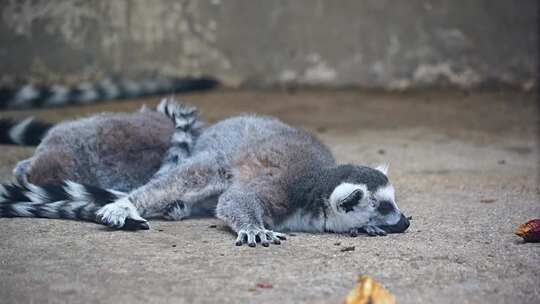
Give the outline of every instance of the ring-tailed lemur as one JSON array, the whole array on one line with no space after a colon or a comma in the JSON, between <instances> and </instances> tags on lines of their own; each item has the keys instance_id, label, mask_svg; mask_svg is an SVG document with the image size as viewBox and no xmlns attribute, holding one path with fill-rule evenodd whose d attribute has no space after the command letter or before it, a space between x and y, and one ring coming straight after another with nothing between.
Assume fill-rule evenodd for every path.
<instances>
[{"instance_id":1,"label":"ring-tailed lemur","mask_svg":"<svg viewBox=\"0 0 540 304\"><path fill-rule=\"evenodd\" d=\"M99 82L94 83L86 82L71 87L60 85L47 86L43 85L26 84L19 87L4 87L0 88L0 109L20 109L38 107L58 107L68 105L76 105L94 103L102 100L123 99L146 96L156 94L171 94L211 89L217 86L218 82L214 79L206 77L198 78L185 77L181 78L175 77L154 76L136 80L111 78L106 78Z\"/></svg>"},{"instance_id":2,"label":"ring-tailed lemur","mask_svg":"<svg viewBox=\"0 0 540 304\"><path fill-rule=\"evenodd\" d=\"M387 177L387 167L372 168L354 165L338 165L327 147L309 133L289 126L274 118L246 115L227 119L205 128L190 141L176 147L190 147L176 154L177 165L156 175L156 159L149 166L139 159L130 162L126 151L116 157L115 163L93 156L92 162L75 160L65 170L42 185L32 180L31 174L25 176L28 181L20 185L4 186L0 201L0 216L35 216L64 218L77 218L94 221L116 228L148 229L146 218L184 219L196 214L215 215L229 225L237 234L236 244L254 246L258 242L266 247L272 242L278 245L285 236L282 232L293 231L349 233L355 237L360 231L372 235L385 235L390 232L404 232L410 224L397 205L393 187ZM62 124L51 130L38 149L37 156L58 145L79 147L79 137L87 138L86 132L70 126L73 133L58 135ZM135 142L149 134L161 144L159 151L164 152L173 131L159 131L157 124L133 131ZM107 170L107 166L113 165L128 170L137 164L143 177L134 182L124 182L125 174L116 170ZM92 150L96 144L92 143L90 147L78 149L87 158L99 152ZM92 118L95 129L105 128L105 122ZM84 178L73 172L82 169L88 176ZM84 171L90 163L96 168L91 172ZM106 189L132 190L127 194ZM117 150L116 142L104 149ZM108 133L92 133L96 137L105 137ZM49 160L45 158L34 162L34 166ZM85 124L84 120L67 124ZM187 132L189 128L181 128L176 131ZM52 140L60 136L64 142ZM145 179L150 181L137 188ZM93 125L86 120L87 128ZM120 145L125 146L127 142L121 141Z\"/></svg>"}]
</instances>

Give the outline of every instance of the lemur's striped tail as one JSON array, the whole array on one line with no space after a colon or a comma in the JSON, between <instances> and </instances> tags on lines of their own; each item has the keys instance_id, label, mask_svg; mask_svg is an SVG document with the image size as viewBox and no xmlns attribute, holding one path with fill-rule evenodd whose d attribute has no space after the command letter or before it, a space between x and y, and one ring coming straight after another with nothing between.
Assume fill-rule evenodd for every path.
<instances>
[{"instance_id":1,"label":"lemur's striped tail","mask_svg":"<svg viewBox=\"0 0 540 304\"><path fill-rule=\"evenodd\" d=\"M88 221L97 222L96 213L101 207L118 199L125 196L125 193L103 189L70 181L66 181L62 183L51 185L36 185L28 183L20 184L0 185L0 217L33 217L63 219L83 220Z\"/></svg>"},{"instance_id":2,"label":"lemur's striped tail","mask_svg":"<svg viewBox=\"0 0 540 304\"><path fill-rule=\"evenodd\" d=\"M32 84L28 84L18 88L10 88L8 87L0 88L0 109L17 109L51 107L58 107L68 105L77 105L93 103L104 100L133 98L157 94L170 94L194 91L207 90L215 87L219 84L215 79L209 78L195 78L153 77L141 80L122 80L106 79L100 82L94 83L82 83L76 86L70 87L58 85L50 86L37 86Z\"/></svg>"},{"instance_id":3,"label":"lemur's striped tail","mask_svg":"<svg viewBox=\"0 0 540 304\"><path fill-rule=\"evenodd\" d=\"M0 144L24 145L31 146L35 146L39 144L47 132L54 124L34 120L33 116L20 121L9 118L0 118Z\"/></svg>"},{"instance_id":4,"label":"lemur's striped tail","mask_svg":"<svg viewBox=\"0 0 540 304\"><path fill-rule=\"evenodd\" d=\"M162 113L169 117L173 122L175 126L175 130L172 137L170 146L163 160L160 168L156 175L160 175L175 167L182 159L190 156L192 151L193 146L203 127L203 123L199 119L198 112L196 108L190 105L181 103L172 98L166 98L161 101L157 108L157 111Z\"/></svg>"}]
</instances>

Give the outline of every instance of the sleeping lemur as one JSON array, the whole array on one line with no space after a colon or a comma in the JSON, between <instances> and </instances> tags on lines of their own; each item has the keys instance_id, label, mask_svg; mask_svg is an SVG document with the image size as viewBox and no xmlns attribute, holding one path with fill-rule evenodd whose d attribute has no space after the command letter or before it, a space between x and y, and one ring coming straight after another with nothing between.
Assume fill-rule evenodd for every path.
<instances>
[{"instance_id":1,"label":"sleeping lemur","mask_svg":"<svg viewBox=\"0 0 540 304\"><path fill-rule=\"evenodd\" d=\"M149 229L147 218L183 219L196 215L214 215L221 219L237 233L236 245L248 244L253 247L258 243L266 247L271 243L279 244L287 231L350 233L353 237L362 231L370 235L405 232L410 222L398 208L393 187L387 177L387 166L373 168L362 166L337 164L328 148L307 132L292 127L275 118L250 115L233 117L202 128L194 108L169 101L160 103L157 112L147 111L130 114L104 114L71 122L62 123L50 129L31 159L19 163L15 171L20 184L4 185L0 197L0 217L18 216L80 219L98 222L114 228L133 229Z\"/></svg>"}]
</instances>

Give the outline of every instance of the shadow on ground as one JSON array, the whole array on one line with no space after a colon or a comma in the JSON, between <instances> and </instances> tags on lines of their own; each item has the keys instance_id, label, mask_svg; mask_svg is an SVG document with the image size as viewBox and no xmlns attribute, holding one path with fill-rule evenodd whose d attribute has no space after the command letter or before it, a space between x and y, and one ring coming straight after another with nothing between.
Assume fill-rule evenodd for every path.
<instances>
[{"instance_id":1,"label":"shadow on ground","mask_svg":"<svg viewBox=\"0 0 540 304\"><path fill-rule=\"evenodd\" d=\"M311 130L330 146L340 161L371 165L390 162L390 177L395 185L400 206L414 221L406 234L372 238L324 234L318 235L298 233L280 246L250 248L233 246L234 236L216 219L199 219L176 222L153 221L151 231L136 232L110 231L96 224L44 219L0 219L0 297L2 303L57 302L80 303L100 302L201 303L339 303L353 286L357 275L366 274L372 276L395 294L399 303L536 303L540 301L540 244L523 244L512 232L519 224L540 215L538 177L538 114L533 95L515 92L482 92L467 94L456 92L427 92L392 94L351 91L225 91L206 94L185 95L181 98L199 106L205 119L212 121L243 112L254 112L278 116L287 122ZM108 103L95 106L26 112L6 112L0 115L24 117L31 114L52 121L81 116L98 111L129 111L137 109L145 100L120 103ZM31 148L1 146L0 175L3 181L10 179L10 170L18 160L31 154ZM355 246L353 251L341 251L347 246ZM145 102L155 104L158 99Z\"/></svg>"}]
</instances>

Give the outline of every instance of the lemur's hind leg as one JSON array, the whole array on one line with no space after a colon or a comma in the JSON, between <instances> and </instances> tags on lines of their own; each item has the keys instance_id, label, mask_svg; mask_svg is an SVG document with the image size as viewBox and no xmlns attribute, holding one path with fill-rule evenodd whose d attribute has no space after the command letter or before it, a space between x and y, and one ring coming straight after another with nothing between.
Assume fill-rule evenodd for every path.
<instances>
[{"instance_id":1,"label":"lemur's hind leg","mask_svg":"<svg viewBox=\"0 0 540 304\"><path fill-rule=\"evenodd\" d=\"M224 193L220 196L216 210L217 217L225 221L237 234L237 238L235 243L238 247L246 243L251 247L255 247L257 242L266 247L272 242L280 245L280 241L286 239L285 234L266 229L264 223L265 214L269 208L268 204L273 204L285 199L284 192L270 183L261 183L253 182L248 184L237 184L233 185Z\"/></svg>"},{"instance_id":2,"label":"lemur's hind leg","mask_svg":"<svg viewBox=\"0 0 540 304\"><path fill-rule=\"evenodd\" d=\"M115 227L130 217L129 210L135 210L142 216L148 218L160 217L172 220L179 220L190 216L194 205L200 202L206 202L209 198L217 196L227 188L229 182L227 170L223 167L223 161L214 153L207 153L203 152L185 160L182 164L170 171L152 180L145 185L135 190L125 197L100 209L97 214L104 224Z\"/></svg>"}]
</instances>

